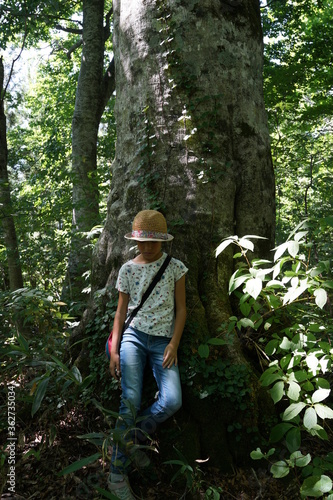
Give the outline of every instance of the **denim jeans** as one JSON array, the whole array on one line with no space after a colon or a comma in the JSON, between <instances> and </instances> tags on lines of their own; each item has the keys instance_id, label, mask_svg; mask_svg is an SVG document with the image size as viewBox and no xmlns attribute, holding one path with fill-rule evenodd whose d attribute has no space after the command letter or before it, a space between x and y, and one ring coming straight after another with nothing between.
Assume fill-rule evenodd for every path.
<instances>
[{"instance_id":1,"label":"denim jeans","mask_svg":"<svg viewBox=\"0 0 333 500\"><path fill-rule=\"evenodd\" d=\"M149 335L129 327L124 333L121 341L120 350L121 384L122 392L117 429L128 429L135 424L134 419L136 415L140 417L140 427L144 433L150 434L154 432L158 424L163 422L175 413L182 405L181 385L178 367L174 365L170 368L162 368L164 351L170 340L169 338ZM153 372L158 388L157 400L148 408L140 413L144 369L147 361L148 361ZM122 472L119 467L120 462L124 465L127 459L122 446L114 445L111 463L111 471L117 473ZM134 416L131 407L135 409ZM141 420L141 416L146 418Z\"/></svg>"}]
</instances>

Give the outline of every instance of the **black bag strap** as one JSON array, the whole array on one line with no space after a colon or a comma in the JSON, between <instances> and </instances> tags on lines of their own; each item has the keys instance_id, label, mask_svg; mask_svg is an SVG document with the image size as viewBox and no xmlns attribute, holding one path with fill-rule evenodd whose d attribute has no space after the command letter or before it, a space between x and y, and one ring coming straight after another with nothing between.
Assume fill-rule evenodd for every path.
<instances>
[{"instance_id":1,"label":"black bag strap","mask_svg":"<svg viewBox=\"0 0 333 500\"><path fill-rule=\"evenodd\" d=\"M125 331L128 327L135 316L146 301L158 282L161 278L163 274L171 260L171 256L168 255L164 261L158 272L157 272L149 286L143 295L140 303L131 313L129 317L126 321L124 325L123 331Z\"/></svg>"}]
</instances>

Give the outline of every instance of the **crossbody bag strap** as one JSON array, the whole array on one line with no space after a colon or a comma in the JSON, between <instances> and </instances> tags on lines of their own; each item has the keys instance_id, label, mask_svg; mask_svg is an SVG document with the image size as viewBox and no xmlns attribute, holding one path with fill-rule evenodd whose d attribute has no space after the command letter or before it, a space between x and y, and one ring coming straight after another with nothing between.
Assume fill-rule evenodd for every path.
<instances>
[{"instance_id":1,"label":"crossbody bag strap","mask_svg":"<svg viewBox=\"0 0 333 500\"><path fill-rule=\"evenodd\" d=\"M128 327L135 316L146 301L158 282L161 278L163 274L171 260L171 256L168 255L164 261L158 272L157 272L149 286L143 295L140 303L131 313L129 317L125 322L123 331L125 331Z\"/></svg>"}]
</instances>

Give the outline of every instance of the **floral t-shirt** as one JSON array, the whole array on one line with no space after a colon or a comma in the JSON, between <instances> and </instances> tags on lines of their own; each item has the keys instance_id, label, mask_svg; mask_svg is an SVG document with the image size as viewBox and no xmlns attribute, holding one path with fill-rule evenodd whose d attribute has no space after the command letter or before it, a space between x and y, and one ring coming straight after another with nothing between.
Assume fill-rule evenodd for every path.
<instances>
[{"instance_id":1,"label":"floral t-shirt","mask_svg":"<svg viewBox=\"0 0 333 500\"><path fill-rule=\"evenodd\" d=\"M182 262L174 258L172 258L161 278L142 307L138 312L131 322L130 326L144 333L156 336L172 337L173 332L174 312L174 298L175 284L188 270ZM155 262L146 264L137 264L131 260L124 264L120 269L118 276L116 287L119 291L129 295L128 314L139 305L141 298L166 258L166 254L163 252L163 256Z\"/></svg>"}]
</instances>

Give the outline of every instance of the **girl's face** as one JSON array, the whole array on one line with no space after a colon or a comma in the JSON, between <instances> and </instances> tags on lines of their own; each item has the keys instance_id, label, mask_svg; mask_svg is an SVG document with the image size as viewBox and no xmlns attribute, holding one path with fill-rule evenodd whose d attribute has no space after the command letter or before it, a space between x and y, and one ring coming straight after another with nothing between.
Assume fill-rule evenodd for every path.
<instances>
[{"instance_id":1,"label":"girl's face","mask_svg":"<svg viewBox=\"0 0 333 500\"><path fill-rule=\"evenodd\" d=\"M153 262L157 260L162 256L162 252L161 248L162 246L162 242L151 241L147 241L141 242L137 241L137 244L139 251L143 258L143 260L147 263Z\"/></svg>"}]
</instances>

